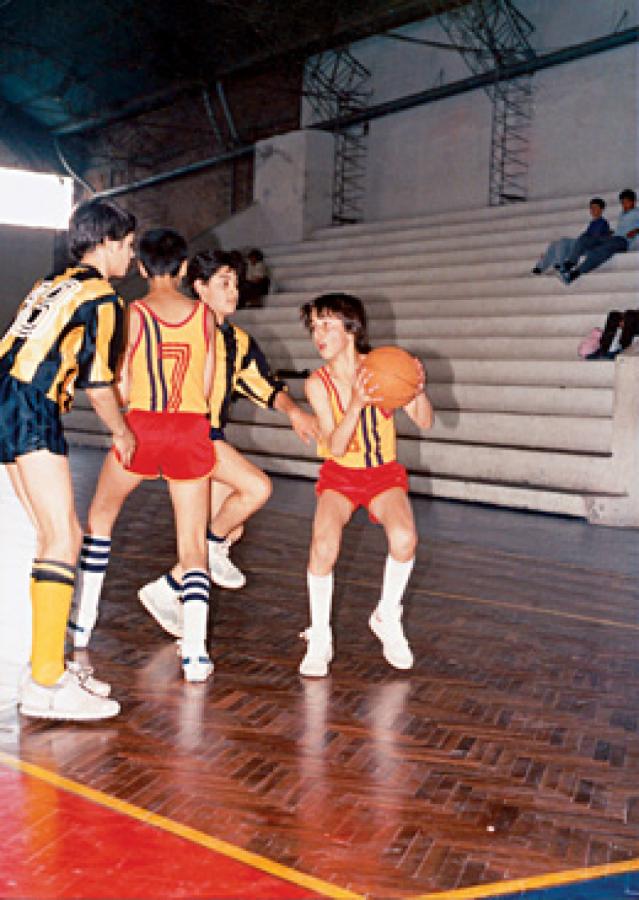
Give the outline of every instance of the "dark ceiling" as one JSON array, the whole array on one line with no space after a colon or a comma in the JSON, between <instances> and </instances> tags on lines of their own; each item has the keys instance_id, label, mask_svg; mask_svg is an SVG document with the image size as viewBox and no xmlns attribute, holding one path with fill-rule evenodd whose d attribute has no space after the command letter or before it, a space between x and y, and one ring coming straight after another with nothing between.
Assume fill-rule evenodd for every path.
<instances>
[{"instance_id":1,"label":"dark ceiling","mask_svg":"<svg viewBox=\"0 0 639 900\"><path fill-rule=\"evenodd\" d=\"M413 21L459 4L459 0L357 0L151 0L0 0L0 126L9 124L27 134L44 128L48 134L63 134L104 124L119 116L160 103L176 93L197 85L210 85L236 71L299 60L313 52Z\"/></svg>"}]
</instances>

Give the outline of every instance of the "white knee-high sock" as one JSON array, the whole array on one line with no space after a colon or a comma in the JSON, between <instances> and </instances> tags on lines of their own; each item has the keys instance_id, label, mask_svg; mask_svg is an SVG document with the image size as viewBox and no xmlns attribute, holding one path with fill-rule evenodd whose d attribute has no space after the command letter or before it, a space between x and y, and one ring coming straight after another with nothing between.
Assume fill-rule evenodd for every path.
<instances>
[{"instance_id":1,"label":"white knee-high sock","mask_svg":"<svg viewBox=\"0 0 639 900\"><path fill-rule=\"evenodd\" d=\"M69 624L72 631L76 632L78 636L85 634L89 636L96 622L101 592L109 561L111 546L111 538L85 534L83 538Z\"/></svg>"},{"instance_id":2,"label":"white knee-high sock","mask_svg":"<svg viewBox=\"0 0 639 900\"><path fill-rule=\"evenodd\" d=\"M401 606L403 595L414 565L415 558L405 562L396 561L389 553L385 564L381 597L377 610L382 618L387 614L396 615Z\"/></svg>"},{"instance_id":3,"label":"white knee-high sock","mask_svg":"<svg viewBox=\"0 0 639 900\"><path fill-rule=\"evenodd\" d=\"M309 596L311 627L316 632L329 630L331 613L333 586L333 571L324 576L317 576L307 571L307 580Z\"/></svg>"},{"instance_id":4,"label":"white knee-high sock","mask_svg":"<svg viewBox=\"0 0 639 900\"><path fill-rule=\"evenodd\" d=\"M208 618L210 581L207 571L199 569L190 569L184 573L182 581L183 625L182 658L194 658L207 656L206 643Z\"/></svg>"}]
</instances>

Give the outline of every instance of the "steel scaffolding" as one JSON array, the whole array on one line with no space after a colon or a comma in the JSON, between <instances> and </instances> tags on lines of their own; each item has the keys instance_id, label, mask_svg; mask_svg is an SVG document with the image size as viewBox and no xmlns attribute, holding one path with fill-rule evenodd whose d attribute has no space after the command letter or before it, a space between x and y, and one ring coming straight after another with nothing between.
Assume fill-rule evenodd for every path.
<instances>
[{"instance_id":1,"label":"steel scaffolding","mask_svg":"<svg viewBox=\"0 0 639 900\"><path fill-rule=\"evenodd\" d=\"M362 221L365 187L368 122L344 127L339 124L342 118L362 111L367 108L372 91L370 87L370 72L350 52L348 48L338 48L318 55L307 62L304 75L304 95L312 111L312 121L308 124L320 124L325 121L333 121L334 147L333 189L332 196L332 219L334 224L350 224Z\"/></svg>"},{"instance_id":2,"label":"steel scaffolding","mask_svg":"<svg viewBox=\"0 0 639 900\"><path fill-rule=\"evenodd\" d=\"M472 2L438 16L440 23L474 74L483 74L489 71L495 71L495 82L485 89L492 101L492 117L489 192L489 204L494 205L525 201L527 197L527 178L529 163L530 130L533 114L533 75L525 75L511 79L500 77L504 68L533 58L535 53L528 39L535 28L510 0L472 0Z\"/></svg>"}]
</instances>

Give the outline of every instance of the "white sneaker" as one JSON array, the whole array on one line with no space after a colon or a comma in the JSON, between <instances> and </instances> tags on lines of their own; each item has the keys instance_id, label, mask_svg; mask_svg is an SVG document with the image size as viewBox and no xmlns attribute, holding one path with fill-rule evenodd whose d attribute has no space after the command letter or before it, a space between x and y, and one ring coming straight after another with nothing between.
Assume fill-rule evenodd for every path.
<instances>
[{"instance_id":1,"label":"white sneaker","mask_svg":"<svg viewBox=\"0 0 639 900\"><path fill-rule=\"evenodd\" d=\"M138 592L139 600L147 611L165 631L174 637L182 637L183 629L182 605L180 599L180 594L171 587L164 575L158 579L143 586Z\"/></svg>"},{"instance_id":2,"label":"white sneaker","mask_svg":"<svg viewBox=\"0 0 639 900\"><path fill-rule=\"evenodd\" d=\"M105 699L111 695L111 685L108 683L93 677L93 667L74 660L75 661L67 661L66 666L67 670L76 676L81 685L92 694Z\"/></svg>"},{"instance_id":3,"label":"white sneaker","mask_svg":"<svg viewBox=\"0 0 639 900\"><path fill-rule=\"evenodd\" d=\"M66 668L78 681L83 687L91 693L103 698L109 697L111 692L111 685L105 682L93 677L93 667L84 664L76 660L70 660L66 662ZM25 671L20 683L20 690L23 690L28 684L31 679L31 666L29 665Z\"/></svg>"},{"instance_id":4,"label":"white sneaker","mask_svg":"<svg viewBox=\"0 0 639 900\"><path fill-rule=\"evenodd\" d=\"M388 616L384 620L380 616L378 610L374 611L369 620L369 626L374 635L382 642L383 654L388 663L395 668L402 670L407 670L412 668L414 664L413 654L404 633L401 620L403 608L399 607L395 616Z\"/></svg>"},{"instance_id":5,"label":"white sneaker","mask_svg":"<svg viewBox=\"0 0 639 900\"><path fill-rule=\"evenodd\" d=\"M328 668L333 658L332 631L328 629L317 632L312 628L308 628L299 635L308 642L306 653L299 667L299 673L306 677L326 677L328 673Z\"/></svg>"},{"instance_id":6,"label":"white sneaker","mask_svg":"<svg viewBox=\"0 0 639 900\"><path fill-rule=\"evenodd\" d=\"M186 681L194 683L206 681L214 670L214 665L208 655L198 655L190 657L183 657L181 661L182 663L183 676Z\"/></svg>"},{"instance_id":7,"label":"white sneaker","mask_svg":"<svg viewBox=\"0 0 639 900\"><path fill-rule=\"evenodd\" d=\"M29 717L68 721L94 721L114 717L120 712L120 705L116 701L98 696L90 692L80 681L77 675L67 669L56 683L50 687L39 685L30 676L21 690L19 713Z\"/></svg>"},{"instance_id":8,"label":"white sneaker","mask_svg":"<svg viewBox=\"0 0 639 900\"><path fill-rule=\"evenodd\" d=\"M208 541L208 560L211 579L217 586L236 590L242 588L246 583L246 579L244 575L231 561L229 557L230 543L226 540L221 542Z\"/></svg>"}]
</instances>

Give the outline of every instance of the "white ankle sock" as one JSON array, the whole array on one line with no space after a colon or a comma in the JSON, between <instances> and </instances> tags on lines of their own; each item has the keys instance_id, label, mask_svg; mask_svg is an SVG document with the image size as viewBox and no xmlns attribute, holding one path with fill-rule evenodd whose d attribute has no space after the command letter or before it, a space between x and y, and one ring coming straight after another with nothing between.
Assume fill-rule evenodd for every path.
<instances>
[{"instance_id":1,"label":"white ankle sock","mask_svg":"<svg viewBox=\"0 0 639 900\"><path fill-rule=\"evenodd\" d=\"M404 592L415 562L415 557L406 562L400 562L396 560L389 554L386 560L383 579L381 598L377 610L382 619L385 614L396 615L401 603Z\"/></svg>"},{"instance_id":2,"label":"white ankle sock","mask_svg":"<svg viewBox=\"0 0 639 900\"><path fill-rule=\"evenodd\" d=\"M330 629L330 623L333 587L333 571L325 576L317 576L307 571L307 580L309 596L311 628L315 631L324 631Z\"/></svg>"}]
</instances>

